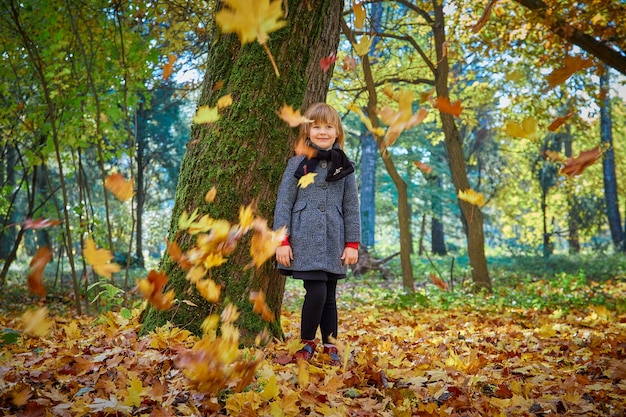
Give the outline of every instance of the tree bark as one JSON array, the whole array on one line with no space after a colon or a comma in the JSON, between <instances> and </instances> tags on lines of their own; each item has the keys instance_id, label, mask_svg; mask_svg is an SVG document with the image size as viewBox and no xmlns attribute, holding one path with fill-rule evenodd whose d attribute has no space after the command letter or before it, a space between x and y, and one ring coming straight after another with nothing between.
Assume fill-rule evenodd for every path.
<instances>
[{"instance_id":1,"label":"tree bark","mask_svg":"<svg viewBox=\"0 0 626 417\"><path fill-rule=\"evenodd\" d=\"M361 183L360 191L361 197L360 201L362 232L362 245L369 249L373 248L375 244L375 217L376 213L375 206L376 174L376 170L378 149L375 138L368 132L361 135L360 185Z\"/></svg>"},{"instance_id":2,"label":"tree bark","mask_svg":"<svg viewBox=\"0 0 626 417\"><path fill-rule=\"evenodd\" d=\"M459 199L462 219L464 223L467 236L468 248L468 254L472 271L472 279L477 287L491 290L491 281L488 270L484 249L483 217L480 208ZM460 135L452 115L439 111L442 123L452 180L457 192L470 189ZM435 89L438 97L449 97L448 81L449 67L447 56L444 52L444 45L446 41L443 7L437 0L432 0L435 18L433 28L437 60L437 67L435 71Z\"/></svg>"},{"instance_id":3,"label":"tree bark","mask_svg":"<svg viewBox=\"0 0 626 417\"><path fill-rule=\"evenodd\" d=\"M431 248L433 253L439 255L443 256L447 254L447 251L445 243L443 223L440 221L443 217L443 208L441 199L438 193L433 193L431 201L431 208L433 213L431 221ZM442 180L440 176L433 176L429 179L432 185L442 191Z\"/></svg>"},{"instance_id":4,"label":"tree bark","mask_svg":"<svg viewBox=\"0 0 626 417\"><path fill-rule=\"evenodd\" d=\"M332 71L324 72L320 69L320 59L336 52L339 40L339 20L343 7L342 0L290 0L288 4L287 26L271 34L267 45L273 54L280 72L280 79L276 75L262 46L257 43L242 45L235 35L220 35L209 52L208 66L199 105L215 106L219 97L232 94L233 104L222 111L220 120L211 125L194 126L181 168L170 229L170 240L176 237L178 219L183 211L191 213L196 209L213 217L237 222L239 206L257 202L257 214L271 221L277 189L287 160L291 154L295 132L275 114L285 104L305 108L312 102L325 100ZM226 264L212 270L212 278L223 285L222 298L235 304L242 313L238 321L242 343L250 343L266 325L253 310L247 296L251 290L264 290L268 305L276 317L280 317L285 280L278 275L273 259L258 269L244 269L251 260L246 245L240 244ZM179 303L171 311L148 310L142 330L147 331L170 321L197 334L201 334L200 325L212 307L199 296L195 290L188 293L189 285L182 270L166 256L161 265L179 299L188 299L200 307ZM214 185L218 192L214 204L204 203L204 195ZM268 326L274 336L283 336L278 319ZM179 238L178 242L184 250L191 245L189 238Z\"/></svg>"},{"instance_id":5,"label":"tree bark","mask_svg":"<svg viewBox=\"0 0 626 417\"><path fill-rule=\"evenodd\" d=\"M616 249L622 250L624 235L621 224L621 219L619 209L618 192L615 165L612 130L611 106L609 92L609 74L607 69L600 78L600 89L602 100L600 104L600 119L601 141L604 144L609 145L603 156L603 174L604 190L606 206L606 212L612 239Z\"/></svg>"}]
</instances>

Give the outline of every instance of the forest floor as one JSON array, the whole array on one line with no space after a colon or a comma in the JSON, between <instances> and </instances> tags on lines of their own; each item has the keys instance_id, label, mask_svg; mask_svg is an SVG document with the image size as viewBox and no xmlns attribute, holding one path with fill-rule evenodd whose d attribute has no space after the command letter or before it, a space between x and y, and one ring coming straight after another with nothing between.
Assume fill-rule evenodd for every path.
<instances>
[{"instance_id":1,"label":"forest floor","mask_svg":"<svg viewBox=\"0 0 626 417\"><path fill-rule=\"evenodd\" d=\"M497 286L493 295L474 295L440 289L429 283L414 294L405 294L397 281L381 281L379 277L351 278L339 287L340 339L338 343L343 359L342 366L332 367L319 347L311 363L295 364L287 362L299 346L299 308L303 291L295 282L287 285L281 323L286 336L284 341L271 341L266 346L232 350L218 339L212 342L212 354L199 359L190 354L199 339L179 329L164 327L149 335L139 336L138 309L103 313L97 316L73 316L66 305L56 305L52 297L42 302L13 285L0 298L0 413L11 416L106 416L110 415L165 416L513 416L626 416L626 282L623 276L598 283L564 276L555 281L527 280ZM40 315L44 306L49 310L44 321ZM30 306L30 317L21 315Z\"/></svg>"}]
</instances>

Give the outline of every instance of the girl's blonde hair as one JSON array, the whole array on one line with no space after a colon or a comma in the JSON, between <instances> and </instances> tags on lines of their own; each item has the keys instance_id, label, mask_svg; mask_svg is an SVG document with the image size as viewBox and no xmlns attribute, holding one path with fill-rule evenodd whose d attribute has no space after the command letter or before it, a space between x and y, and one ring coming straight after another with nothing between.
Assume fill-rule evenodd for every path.
<instances>
[{"instance_id":1,"label":"girl's blonde hair","mask_svg":"<svg viewBox=\"0 0 626 417\"><path fill-rule=\"evenodd\" d=\"M310 105L305 112L304 115L307 119L323 124L330 124L335 127L337 136L336 139L336 143L342 148L343 148L345 137L344 131L340 117L337 111L331 106L322 102L318 102ZM301 124L300 127L299 141L304 141L309 138L309 134L311 122Z\"/></svg>"}]
</instances>

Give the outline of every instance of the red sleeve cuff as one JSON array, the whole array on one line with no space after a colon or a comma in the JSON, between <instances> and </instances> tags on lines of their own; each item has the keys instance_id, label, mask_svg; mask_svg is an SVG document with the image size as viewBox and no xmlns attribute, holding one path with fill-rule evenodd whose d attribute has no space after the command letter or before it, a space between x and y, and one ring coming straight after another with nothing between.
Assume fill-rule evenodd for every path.
<instances>
[{"instance_id":1,"label":"red sleeve cuff","mask_svg":"<svg viewBox=\"0 0 626 417\"><path fill-rule=\"evenodd\" d=\"M346 247L352 248L358 250L359 248L359 242L346 242L345 244L345 248Z\"/></svg>"},{"instance_id":2,"label":"red sleeve cuff","mask_svg":"<svg viewBox=\"0 0 626 417\"><path fill-rule=\"evenodd\" d=\"M281 246L290 246L289 237L287 234L281 243Z\"/></svg>"}]
</instances>

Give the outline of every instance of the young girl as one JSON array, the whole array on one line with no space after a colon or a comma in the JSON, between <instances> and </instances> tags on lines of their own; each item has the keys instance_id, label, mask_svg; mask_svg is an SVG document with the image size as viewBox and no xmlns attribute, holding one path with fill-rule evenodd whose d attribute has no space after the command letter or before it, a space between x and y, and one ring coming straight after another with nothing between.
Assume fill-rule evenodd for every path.
<instances>
[{"instance_id":1,"label":"young girl","mask_svg":"<svg viewBox=\"0 0 626 417\"><path fill-rule=\"evenodd\" d=\"M325 353L330 356L332 365L340 365L337 349L332 343L332 339L337 337L338 320L336 302L336 291L337 281L346 277L347 265L357 263L358 249L361 236L359 200L353 165L343 151L344 132L339 115L333 107L324 103L315 103L306 110L304 116L313 122L301 124L299 142L312 149L315 156L308 158L300 154L290 158L279 188L274 216L274 230L287 226L287 237L276 252L280 273L302 280L306 291L302 309L301 328L301 338L304 345L294 356L294 361L311 360L316 348L315 337L319 326ZM313 182L303 181L301 186L298 181L307 174L314 174Z\"/></svg>"}]
</instances>

